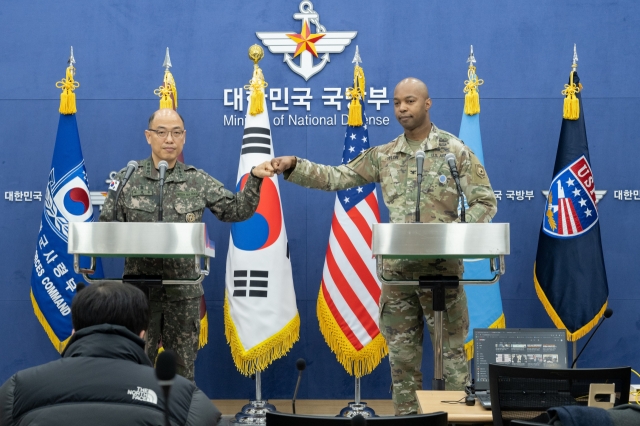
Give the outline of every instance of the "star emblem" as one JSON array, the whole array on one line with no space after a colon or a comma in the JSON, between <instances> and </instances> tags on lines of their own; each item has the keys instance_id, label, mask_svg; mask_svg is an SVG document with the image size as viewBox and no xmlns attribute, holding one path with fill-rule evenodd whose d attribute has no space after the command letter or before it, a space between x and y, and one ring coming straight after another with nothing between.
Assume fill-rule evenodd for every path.
<instances>
[{"instance_id":1,"label":"star emblem","mask_svg":"<svg viewBox=\"0 0 640 426\"><path fill-rule=\"evenodd\" d=\"M585 200L581 198L579 202L579 203L581 207L585 207L586 203L586 200Z\"/></svg>"},{"instance_id":2,"label":"star emblem","mask_svg":"<svg viewBox=\"0 0 640 426\"><path fill-rule=\"evenodd\" d=\"M363 147L360 152L363 153L366 151Z\"/></svg>"},{"instance_id":3,"label":"star emblem","mask_svg":"<svg viewBox=\"0 0 640 426\"><path fill-rule=\"evenodd\" d=\"M349 203L349 198L347 197L344 198L344 203Z\"/></svg>"},{"instance_id":4,"label":"star emblem","mask_svg":"<svg viewBox=\"0 0 640 426\"><path fill-rule=\"evenodd\" d=\"M567 183L568 186L573 186L575 181L573 179L569 178L566 183Z\"/></svg>"},{"instance_id":5,"label":"star emblem","mask_svg":"<svg viewBox=\"0 0 640 426\"><path fill-rule=\"evenodd\" d=\"M363 130L367 130L367 124L364 124L363 128L365 129ZM366 119L366 114L365 117Z\"/></svg>"},{"instance_id":6,"label":"star emblem","mask_svg":"<svg viewBox=\"0 0 640 426\"><path fill-rule=\"evenodd\" d=\"M573 194L575 197L576 195L576 197L580 195L580 191L577 187L576 189L574 189Z\"/></svg>"},{"instance_id":7,"label":"star emblem","mask_svg":"<svg viewBox=\"0 0 640 426\"><path fill-rule=\"evenodd\" d=\"M585 215L586 217L590 217L592 212L591 210L587 208L587 210L585 210Z\"/></svg>"},{"instance_id":8,"label":"star emblem","mask_svg":"<svg viewBox=\"0 0 640 426\"><path fill-rule=\"evenodd\" d=\"M363 188L362 187L358 187L357 190L358 193L362 193L363 192Z\"/></svg>"},{"instance_id":9,"label":"star emblem","mask_svg":"<svg viewBox=\"0 0 640 426\"><path fill-rule=\"evenodd\" d=\"M365 136L364 135L362 139L363 143L366 143L367 141L367 137Z\"/></svg>"},{"instance_id":10,"label":"star emblem","mask_svg":"<svg viewBox=\"0 0 640 426\"><path fill-rule=\"evenodd\" d=\"M356 135L352 133L350 137L353 141L354 140L356 139Z\"/></svg>"},{"instance_id":11,"label":"star emblem","mask_svg":"<svg viewBox=\"0 0 640 426\"><path fill-rule=\"evenodd\" d=\"M318 56L315 45L316 42L325 36L325 34L311 34L309 27L306 20L304 19L302 29L300 34L286 34L290 39L297 43L294 58L296 57L306 50L307 51L317 58Z\"/></svg>"},{"instance_id":12,"label":"star emblem","mask_svg":"<svg viewBox=\"0 0 640 426\"><path fill-rule=\"evenodd\" d=\"M356 150L355 149L352 145L350 148L349 146L349 152L352 153Z\"/></svg>"}]
</instances>

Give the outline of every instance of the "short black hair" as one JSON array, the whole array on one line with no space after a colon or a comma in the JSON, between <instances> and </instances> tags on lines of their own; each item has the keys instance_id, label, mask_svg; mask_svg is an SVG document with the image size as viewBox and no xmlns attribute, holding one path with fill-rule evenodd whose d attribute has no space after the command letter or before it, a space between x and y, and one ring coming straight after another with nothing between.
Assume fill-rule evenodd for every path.
<instances>
[{"instance_id":1,"label":"short black hair","mask_svg":"<svg viewBox=\"0 0 640 426\"><path fill-rule=\"evenodd\" d=\"M136 334L148 329L150 317L150 307L146 296L143 291L130 284L114 281L106 281L90 285L78 292L72 302L72 322L74 329L78 331L84 328L96 325L104 324L121 325Z\"/></svg>"},{"instance_id":2,"label":"short black hair","mask_svg":"<svg viewBox=\"0 0 640 426\"><path fill-rule=\"evenodd\" d=\"M149 119L148 124L148 128L151 128L151 125L154 119L156 114L159 110L157 110L153 112ZM181 115L181 114L174 110L177 113L183 124L183 127L185 127L185 123L184 119Z\"/></svg>"}]
</instances>

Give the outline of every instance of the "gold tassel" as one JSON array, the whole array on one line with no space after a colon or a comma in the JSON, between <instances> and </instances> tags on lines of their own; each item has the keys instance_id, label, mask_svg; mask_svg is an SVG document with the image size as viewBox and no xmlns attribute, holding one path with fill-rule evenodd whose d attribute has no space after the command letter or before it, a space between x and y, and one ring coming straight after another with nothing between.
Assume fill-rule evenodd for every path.
<instances>
[{"instance_id":1,"label":"gold tassel","mask_svg":"<svg viewBox=\"0 0 640 426\"><path fill-rule=\"evenodd\" d=\"M79 82L74 81L75 68L71 65L66 70L66 78L64 78L60 81L56 83L56 87L62 89L62 92L60 96L60 102L59 113L66 115L71 115L77 112L75 95L74 90L80 86Z\"/></svg>"},{"instance_id":2,"label":"gold tassel","mask_svg":"<svg viewBox=\"0 0 640 426\"><path fill-rule=\"evenodd\" d=\"M228 299L228 293L225 292L225 297L223 309L224 313L224 318L225 336L231 350L231 354L235 365L239 372L245 376L249 376L259 371L263 371L275 360L287 354L294 344L299 340L300 324L300 317L298 313L278 332L262 342L247 351L244 347L241 341L231 315Z\"/></svg>"},{"instance_id":3,"label":"gold tassel","mask_svg":"<svg viewBox=\"0 0 640 426\"><path fill-rule=\"evenodd\" d=\"M574 70L572 70L570 76L570 83L565 85L565 89L561 93L565 96L563 108L563 118L569 120L578 120L580 113L580 109L579 100L576 95L576 94L580 92L583 86L574 84L573 80Z\"/></svg>"},{"instance_id":4,"label":"gold tassel","mask_svg":"<svg viewBox=\"0 0 640 426\"><path fill-rule=\"evenodd\" d=\"M164 78L163 85L158 88L154 90L154 94L160 97L160 109L165 109L165 108L177 110L178 104L178 97L176 84L171 72L167 69L165 72Z\"/></svg>"},{"instance_id":5,"label":"gold tassel","mask_svg":"<svg viewBox=\"0 0 640 426\"><path fill-rule=\"evenodd\" d=\"M208 342L208 315L206 312L204 316L200 321L200 325L199 344L198 349L200 349L204 347Z\"/></svg>"},{"instance_id":6,"label":"gold tassel","mask_svg":"<svg viewBox=\"0 0 640 426\"><path fill-rule=\"evenodd\" d=\"M264 80L263 72L255 61L253 76L248 85L244 85L244 90L251 90L249 114L253 116L260 114L264 111L264 104L265 98L264 89L269 85Z\"/></svg>"},{"instance_id":7,"label":"gold tassel","mask_svg":"<svg viewBox=\"0 0 640 426\"><path fill-rule=\"evenodd\" d=\"M483 80L478 78L476 74L476 67L471 64L468 71L468 80L464 81L465 87L463 90L465 94L464 114L471 116L480 113L479 86L483 84Z\"/></svg>"},{"instance_id":8,"label":"gold tassel","mask_svg":"<svg viewBox=\"0 0 640 426\"><path fill-rule=\"evenodd\" d=\"M364 97L366 93L365 86L365 78L363 70L357 63L354 69L354 87L346 89L347 95L346 99L351 99L349 110L348 121L348 126L358 127L363 125L362 116L362 105L360 104L360 100L364 101Z\"/></svg>"},{"instance_id":9,"label":"gold tassel","mask_svg":"<svg viewBox=\"0 0 640 426\"><path fill-rule=\"evenodd\" d=\"M343 332L329 308L323 294L322 288L320 288L317 303L317 315L321 333L330 349L336 356L337 360L345 369L348 374L360 377L371 373L388 353L388 348L385 340L381 333L375 336L370 343L360 350L355 349Z\"/></svg>"}]
</instances>

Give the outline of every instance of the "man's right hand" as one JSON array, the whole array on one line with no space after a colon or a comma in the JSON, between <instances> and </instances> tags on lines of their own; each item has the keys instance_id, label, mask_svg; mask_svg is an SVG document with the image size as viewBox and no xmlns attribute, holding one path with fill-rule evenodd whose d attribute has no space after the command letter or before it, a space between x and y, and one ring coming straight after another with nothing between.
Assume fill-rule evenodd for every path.
<instances>
[{"instance_id":1,"label":"man's right hand","mask_svg":"<svg viewBox=\"0 0 640 426\"><path fill-rule=\"evenodd\" d=\"M290 169L294 169L298 159L294 156L285 156L283 157L276 157L271 160L271 164L277 174L281 174L286 171Z\"/></svg>"}]
</instances>

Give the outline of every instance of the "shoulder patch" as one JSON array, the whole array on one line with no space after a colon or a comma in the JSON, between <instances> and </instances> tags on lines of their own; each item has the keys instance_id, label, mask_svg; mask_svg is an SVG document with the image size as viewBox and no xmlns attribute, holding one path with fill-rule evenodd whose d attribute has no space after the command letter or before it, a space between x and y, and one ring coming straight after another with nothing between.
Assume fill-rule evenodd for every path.
<instances>
[{"instance_id":1,"label":"shoulder patch","mask_svg":"<svg viewBox=\"0 0 640 426\"><path fill-rule=\"evenodd\" d=\"M479 178L484 179L487 177L486 172L483 166L479 164L477 164L475 165L476 169L476 173Z\"/></svg>"},{"instance_id":2,"label":"shoulder patch","mask_svg":"<svg viewBox=\"0 0 640 426\"><path fill-rule=\"evenodd\" d=\"M119 186L120 182L119 180L113 179L110 184L109 186L109 190L116 191L117 191Z\"/></svg>"}]
</instances>

